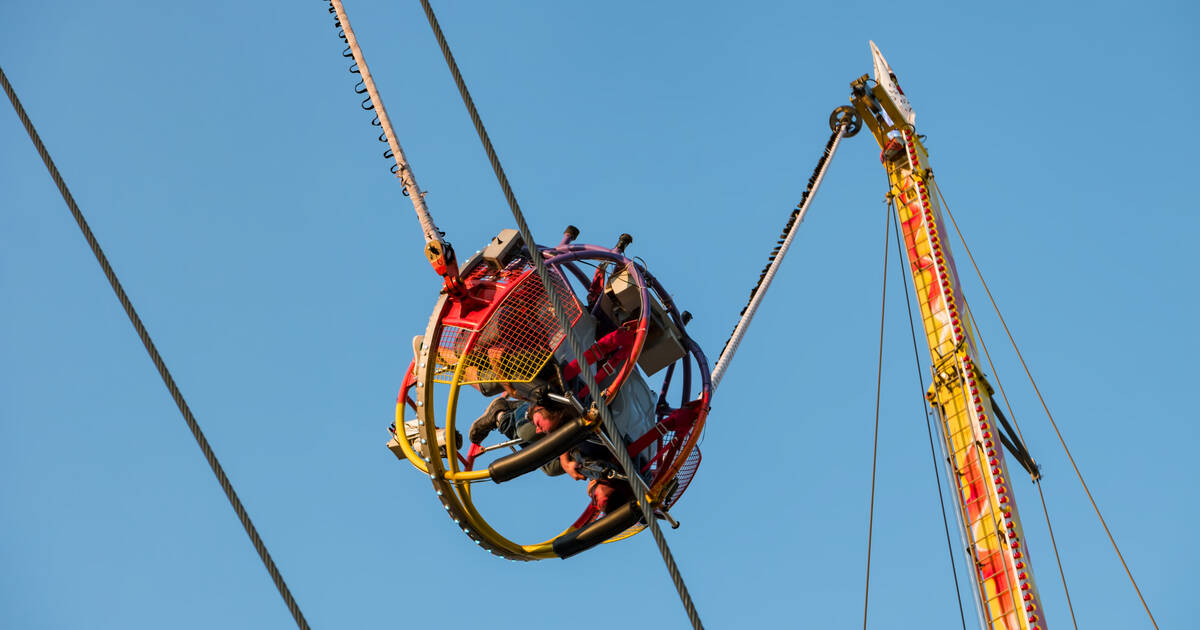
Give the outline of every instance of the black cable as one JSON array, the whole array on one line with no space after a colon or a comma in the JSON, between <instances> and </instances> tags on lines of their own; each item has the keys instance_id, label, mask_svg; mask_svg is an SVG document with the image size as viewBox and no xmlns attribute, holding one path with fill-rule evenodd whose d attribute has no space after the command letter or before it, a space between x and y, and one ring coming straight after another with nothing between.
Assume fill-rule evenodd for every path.
<instances>
[{"instance_id":1,"label":"black cable","mask_svg":"<svg viewBox=\"0 0 1200 630\"><path fill-rule=\"evenodd\" d=\"M1040 469L1034 464L1031 470L1027 469L1030 473L1034 484L1038 490L1050 540L1056 558L1056 562L1074 629L1079 630L1069 593L1069 587L1062 563L1043 491L1042 492ZM980 327L975 322L969 303L966 303L967 315L971 319L981 347L986 358L998 390L1012 415L1012 408L998 372L992 360ZM1028 453L1023 441L1019 426L1015 421L1015 413L1011 427L1016 427L1016 435L1015 439L1023 450ZM993 411L999 416L1003 416L993 397L992 402Z\"/></svg>"},{"instance_id":2,"label":"black cable","mask_svg":"<svg viewBox=\"0 0 1200 630\"><path fill-rule=\"evenodd\" d=\"M875 498L878 436L882 370L882 361L886 304L887 265L888 265L891 215L890 208L885 212L885 236L879 341L877 371L874 430L872 460L870 503L866 571L864 594L863 628L866 630L868 617L869 590L871 557L873 534L873 517Z\"/></svg>"},{"instance_id":3,"label":"black cable","mask_svg":"<svg viewBox=\"0 0 1200 630\"><path fill-rule=\"evenodd\" d=\"M1043 491L1040 478L1034 480L1034 483L1038 490L1052 546L1063 585L1069 612L1071 617L1074 629L1078 630L1078 626L1072 603L1069 594L1069 589L1056 542Z\"/></svg>"},{"instance_id":4,"label":"black cable","mask_svg":"<svg viewBox=\"0 0 1200 630\"><path fill-rule=\"evenodd\" d=\"M0 67L0 81L14 108L83 234L86 240L148 353L244 528L299 628L309 630L309 626L229 480L149 335L69 190L2 69Z\"/></svg>"},{"instance_id":5,"label":"black cable","mask_svg":"<svg viewBox=\"0 0 1200 630\"><path fill-rule=\"evenodd\" d=\"M948 556L950 561L963 630L966 630L965 615L956 567L944 500L943 490L940 481L940 473L933 439L928 405L923 397L926 390L923 379L923 373L920 367L921 363L910 296L908 291L907 278L909 272L906 267L901 272L909 324L913 345L915 365L922 395L922 407L925 418L932 463L937 487L937 491L947 544ZM903 253L904 244L899 231L899 217L893 226L899 252L898 259L902 265L906 258Z\"/></svg>"},{"instance_id":6,"label":"black cable","mask_svg":"<svg viewBox=\"0 0 1200 630\"><path fill-rule=\"evenodd\" d=\"M439 24L428 0L421 0L421 4L492 167L524 241L532 254L536 252L536 243L513 192ZM656 520L654 507L649 503L647 496L636 488L637 502L662 556L693 628L701 630L703 626L677 565ZM582 366L583 350L568 321L559 295L540 256L532 255L531 259L553 307L561 329L568 332L566 339L575 358ZM612 450L632 485L641 480L636 468L625 449L617 447ZM602 397L597 394L596 399L604 428L621 443L609 410ZM580 373L591 392L602 392L589 368Z\"/></svg>"}]
</instances>

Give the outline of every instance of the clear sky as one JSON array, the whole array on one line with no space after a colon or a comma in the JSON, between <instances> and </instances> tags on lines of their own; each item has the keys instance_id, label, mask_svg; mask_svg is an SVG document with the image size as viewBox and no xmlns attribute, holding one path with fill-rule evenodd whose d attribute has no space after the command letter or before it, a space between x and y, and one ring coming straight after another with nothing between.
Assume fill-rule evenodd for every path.
<instances>
[{"instance_id":1,"label":"clear sky","mask_svg":"<svg viewBox=\"0 0 1200 630\"><path fill-rule=\"evenodd\" d=\"M867 40L879 43L913 103L943 190L1161 628L1186 628L1195 621L1196 423L1196 219L1191 126L1196 117L1197 8L1187 2L1002 4L772 3L441 2L438 13L535 234L554 243L569 222L582 228L581 241L612 244L620 232L695 319L688 329L715 356L828 137L827 118L857 76L871 71ZM565 561L510 563L482 553L446 519L425 478L383 448L412 337L423 329L438 290L408 201L388 173L323 2L131 2L7 2L0 20L0 63L19 93L314 628L684 627L686 618L648 534ZM293 623L13 113L0 114L0 628L290 628ZM886 183L874 141L865 133L844 143L768 299L714 401L700 475L673 513L684 525L666 534L708 627L856 627L861 624ZM876 628L956 628L959 621L899 279L894 265L889 284L870 622ZM459 252L470 253L512 221L417 2L359 2L347 7L433 213ZM965 287L1038 462L1080 628L1151 628L977 284L969 276ZM487 515L520 540L544 539L568 524L584 505L582 488L564 480L535 479L485 490ZM1035 490L1026 480L1015 483L1051 628L1071 627Z\"/></svg>"}]
</instances>

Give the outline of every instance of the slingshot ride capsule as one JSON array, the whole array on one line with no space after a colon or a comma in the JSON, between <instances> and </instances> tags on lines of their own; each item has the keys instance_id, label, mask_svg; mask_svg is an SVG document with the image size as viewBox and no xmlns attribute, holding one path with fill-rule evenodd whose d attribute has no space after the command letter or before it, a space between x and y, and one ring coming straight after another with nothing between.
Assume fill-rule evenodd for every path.
<instances>
[{"instance_id":1,"label":"slingshot ride capsule","mask_svg":"<svg viewBox=\"0 0 1200 630\"><path fill-rule=\"evenodd\" d=\"M477 509L471 494L487 479L498 485L558 459L564 453L598 484L620 485L620 472L604 462L616 462L603 448L625 448L650 490L651 503L662 514L679 500L695 475L701 459L696 445L708 412L712 393L706 356L686 332L685 323L669 295L645 267L623 255L625 239L614 248L573 243L577 230L555 247L534 247L545 263L571 329L564 331L531 261L530 251L515 230L507 229L460 268L464 290L456 295L442 291L424 334L414 341L414 355L398 396L390 450L428 476L449 517L478 545L494 554L516 560L568 557L599 544L622 539L641 531L643 515L630 495L601 513L590 500L578 518L553 538L534 544L515 543L494 529ZM504 396L508 407L540 404L564 418L556 428L542 435L525 425L509 443L514 453L493 445L464 445L457 419L461 406L470 419L498 396ZM591 409L593 396L578 374L583 368L593 372L621 436L607 436ZM574 364L566 334L575 335L586 356ZM658 395L647 381L653 377Z\"/></svg>"}]
</instances>

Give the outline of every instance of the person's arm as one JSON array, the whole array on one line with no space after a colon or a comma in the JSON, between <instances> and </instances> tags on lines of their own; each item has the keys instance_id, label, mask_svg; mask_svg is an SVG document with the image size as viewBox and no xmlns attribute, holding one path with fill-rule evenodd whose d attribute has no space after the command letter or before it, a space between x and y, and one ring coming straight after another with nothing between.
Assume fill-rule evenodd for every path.
<instances>
[{"instance_id":1,"label":"person's arm","mask_svg":"<svg viewBox=\"0 0 1200 630\"><path fill-rule=\"evenodd\" d=\"M573 456L573 452L569 451L560 455L558 459L553 462L557 464L559 468L574 480L582 480L586 477L579 471L580 465Z\"/></svg>"},{"instance_id":2,"label":"person's arm","mask_svg":"<svg viewBox=\"0 0 1200 630\"><path fill-rule=\"evenodd\" d=\"M551 460L542 466L542 471L549 476L561 476L565 471L562 465L561 458Z\"/></svg>"}]
</instances>

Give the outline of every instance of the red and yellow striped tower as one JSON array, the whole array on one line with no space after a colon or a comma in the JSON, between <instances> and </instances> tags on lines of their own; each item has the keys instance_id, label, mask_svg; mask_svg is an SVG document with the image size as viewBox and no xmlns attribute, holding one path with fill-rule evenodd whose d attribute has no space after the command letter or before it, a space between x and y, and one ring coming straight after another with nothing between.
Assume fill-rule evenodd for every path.
<instances>
[{"instance_id":1,"label":"red and yellow striped tower","mask_svg":"<svg viewBox=\"0 0 1200 630\"><path fill-rule=\"evenodd\" d=\"M852 84L854 106L879 143L899 224L902 228L907 262L919 306L932 366L933 382L926 396L938 415L943 446L953 474L958 519L974 569L972 573L979 612L987 630L1042 630L1046 629L999 433L992 414L991 389L979 367L973 336L938 199L933 193L933 176L927 151L913 125L915 117L889 66L872 42L875 65L874 81L865 75Z\"/></svg>"}]
</instances>

